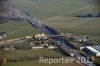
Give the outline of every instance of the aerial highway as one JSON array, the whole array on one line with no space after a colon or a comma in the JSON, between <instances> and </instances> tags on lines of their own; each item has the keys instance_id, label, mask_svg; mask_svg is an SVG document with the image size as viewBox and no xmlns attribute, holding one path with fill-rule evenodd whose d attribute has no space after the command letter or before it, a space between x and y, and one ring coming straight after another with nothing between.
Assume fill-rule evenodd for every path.
<instances>
[{"instance_id":1,"label":"aerial highway","mask_svg":"<svg viewBox=\"0 0 100 66\"><path fill-rule=\"evenodd\" d=\"M88 58L83 56L77 51L73 45L66 40L65 39L59 32L55 30L55 29L43 24L39 21L34 18L29 14L23 11L20 11L22 16L24 17L27 22L28 22L34 27L40 31L47 35L59 35L61 36L56 36L50 37L54 42L55 40L56 45L60 47L59 48L70 55L76 60L77 60L78 63L81 63L85 66L97 66L92 62L88 59Z\"/></svg>"},{"instance_id":2,"label":"aerial highway","mask_svg":"<svg viewBox=\"0 0 100 66\"><path fill-rule=\"evenodd\" d=\"M9 20L10 18L11 20L14 19L16 20L16 17L18 20L19 16L22 20L23 19L28 22L35 28L42 32L48 36L54 35L51 37L50 38L56 43L57 47L58 45L60 49L67 53L71 56L76 60L78 61L76 62L83 64L85 66L96 66L94 63L89 60L90 59L82 55L77 51L79 50L76 50L74 46L65 39L60 33L61 32L59 32L53 28L50 27L37 20L38 19L34 18L28 13L18 9L12 8L14 9L10 11L12 11L12 13L10 13L11 18L9 16ZM3 19L8 18L6 15L6 17L3 17ZM16 11L16 15L11 15L15 13ZM16 16L17 14L17 17Z\"/></svg>"},{"instance_id":3,"label":"aerial highway","mask_svg":"<svg viewBox=\"0 0 100 66\"><path fill-rule=\"evenodd\" d=\"M83 64L85 66L97 66L92 62L90 61L92 60L88 60L90 59L82 55L77 51L79 50L76 50L74 46L65 39L60 33L61 32L59 32L53 28L50 27L37 20L37 19L32 17L29 13L25 12L22 10L16 9L13 5L8 7L6 8L8 9L1 7L4 9L7 9L5 10L4 10L4 14L0 15L0 19L4 19L15 20L19 21L17 20L23 20L23 19L28 22L35 28L47 35L49 36L54 35L56 36L49 37L55 42L55 43L58 47L59 46L60 49L67 53L71 56L76 60L78 61L76 62ZM15 8L12 8L13 7Z\"/></svg>"}]
</instances>

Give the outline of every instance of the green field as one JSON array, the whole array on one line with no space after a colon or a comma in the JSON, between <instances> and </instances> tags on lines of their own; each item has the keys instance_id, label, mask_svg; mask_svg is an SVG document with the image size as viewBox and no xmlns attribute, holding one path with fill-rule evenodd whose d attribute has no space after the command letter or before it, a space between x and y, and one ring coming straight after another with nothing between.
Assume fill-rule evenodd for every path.
<instances>
[{"instance_id":1,"label":"green field","mask_svg":"<svg viewBox=\"0 0 100 66\"><path fill-rule=\"evenodd\" d=\"M25 11L29 13L38 20L39 20L43 23L51 27L53 27L59 31L65 33L78 34L83 35L87 35L93 37L90 41L100 43L100 18L79 18L74 16L90 13L95 14L98 12L100 12L100 6L96 5L93 1L95 0L39 0L39 2L36 1L38 0L12 0L12 2L15 7ZM40 32L31 26L28 22L24 21L5 21L5 23L0 24L0 32L7 32L8 34L8 36L2 40L8 39L12 39L15 38L22 37L39 33L42 33ZM35 50L17 50L4 52L0 51L0 55L2 52L6 58L17 58L19 61L19 58L28 57L37 57L41 56L52 57L59 57L64 56L60 53L55 51L44 49L37 49ZM21 61L23 62L19 62L9 63L6 65L5 66L37 66L49 66L51 65L45 64L39 64L38 61ZM51 66L65 66L68 64L52 64ZM74 65L73 64L67 65L69 66L79 66L75 63ZM99 62L98 59L97 62ZM95 5L92 5L93 4Z\"/></svg>"},{"instance_id":2,"label":"green field","mask_svg":"<svg viewBox=\"0 0 100 66\"><path fill-rule=\"evenodd\" d=\"M68 12L72 11L85 7L90 5L93 4L91 0L83 0L85 1L81 0L40 0L38 4L37 1L38 0L16 0L12 2L15 3L16 7L17 7L26 11L27 11L33 15L34 16L39 18L37 19L43 18L47 18L54 17L59 15L64 14L68 16L72 16L78 14L89 13L87 12L92 13L98 12L97 8L96 10L97 6L95 5L91 7L88 7L81 10L75 11L77 12L70 13ZM67 14L68 13L70 14Z\"/></svg>"},{"instance_id":3,"label":"green field","mask_svg":"<svg viewBox=\"0 0 100 66\"><path fill-rule=\"evenodd\" d=\"M99 64L100 66L100 58L95 58L95 62Z\"/></svg>"},{"instance_id":4,"label":"green field","mask_svg":"<svg viewBox=\"0 0 100 66\"><path fill-rule=\"evenodd\" d=\"M90 35L100 35L100 29L99 31L100 25L99 27L100 23L100 19L99 18L97 19L86 18L88 19L81 18L77 18L73 16L75 16L84 14L88 13L92 13L95 14L99 11L97 5L94 5L90 7L86 7L89 5L94 4L96 4L92 2L94 1L88 0L83 0L85 1L81 0L40 0L38 4L37 1L38 0L13 0L12 2L15 6L16 7L25 11L29 13L34 17L41 21L45 24L55 28L56 29L62 32L67 33L83 34ZM24 37L26 35L30 35L38 33L40 31L38 31L31 26L32 25L28 26L26 25L30 25L27 22L23 21L9 21L9 22L2 24L0 24L0 32L4 31L8 33L9 34L10 34L9 36L4 39L10 39L20 37Z\"/></svg>"},{"instance_id":5,"label":"green field","mask_svg":"<svg viewBox=\"0 0 100 66\"><path fill-rule=\"evenodd\" d=\"M0 24L0 32L7 32L8 34L8 36L4 39L10 39L22 37L35 34L39 33L39 31L38 31L30 25L29 24L29 23L21 21L17 22L18 21L10 21L10 22L2 24Z\"/></svg>"},{"instance_id":6,"label":"green field","mask_svg":"<svg viewBox=\"0 0 100 66\"><path fill-rule=\"evenodd\" d=\"M52 64L44 63L39 63L39 61L37 60L33 60L35 61L28 61L16 62L4 65L5 66L74 66L72 65L76 66L80 66L80 65L73 62L74 63L55 63L57 64L53 63Z\"/></svg>"},{"instance_id":7,"label":"green field","mask_svg":"<svg viewBox=\"0 0 100 66\"><path fill-rule=\"evenodd\" d=\"M17 62L10 62L2 66L34 66L32 65L37 66L42 66L40 65L45 66L67 66L65 65L71 66L75 65L76 66L80 66L80 65L74 62L72 63L54 63L50 64L46 63L39 63L39 60L35 60L31 58L35 58L44 57L49 58L47 57L54 58L58 58L65 57L65 55L63 55L63 54L58 51L60 50L54 50L40 49L35 49L31 50L21 50L7 51L3 52L5 51L2 52L3 56L7 58L7 59L10 58L14 60L15 59L17 59ZM25 59L30 57L32 60L27 60L29 61L25 60ZM24 58L24 61L18 60L21 59ZM1 54L1 50L0 52Z\"/></svg>"},{"instance_id":8,"label":"green field","mask_svg":"<svg viewBox=\"0 0 100 66\"><path fill-rule=\"evenodd\" d=\"M19 61L28 60L26 59L32 60L39 59L39 57L53 57L51 58L60 57L64 57L64 55L58 50L54 50L40 49L32 49L30 50L19 50L5 51L0 51L1 54L2 52L3 57L7 57L5 58L10 59L15 61Z\"/></svg>"}]
</instances>

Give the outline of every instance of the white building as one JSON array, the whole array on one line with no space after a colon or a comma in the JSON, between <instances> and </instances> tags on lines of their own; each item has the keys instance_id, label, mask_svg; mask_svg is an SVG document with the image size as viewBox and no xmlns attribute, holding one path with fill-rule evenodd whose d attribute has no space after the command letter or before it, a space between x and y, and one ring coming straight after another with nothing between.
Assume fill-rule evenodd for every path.
<instances>
[{"instance_id":1,"label":"white building","mask_svg":"<svg viewBox=\"0 0 100 66\"><path fill-rule=\"evenodd\" d=\"M7 36L7 33L5 32L0 32L0 39Z\"/></svg>"},{"instance_id":2,"label":"white building","mask_svg":"<svg viewBox=\"0 0 100 66\"><path fill-rule=\"evenodd\" d=\"M86 49L86 51L92 54L92 55L97 57L100 56L100 51L99 51L94 48L90 46L87 46L82 49Z\"/></svg>"},{"instance_id":3,"label":"white building","mask_svg":"<svg viewBox=\"0 0 100 66\"><path fill-rule=\"evenodd\" d=\"M42 46L38 47L40 46L33 46L32 49L42 49L43 47Z\"/></svg>"},{"instance_id":4,"label":"white building","mask_svg":"<svg viewBox=\"0 0 100 66\"><path fill-rule=\"evenodd\" d=\"M47 35L43 34L39 34L35 35L35 38L40 38L47 39L49 37Z\"/></svg>"},{"instance_id":5,"label":"white building","mask_svg":"<svg viewBox=\"0 0 100 66\"><path fill-rule=\"evenodd\" d=\"M56 49L58 47L50 46L49 45L48 49Z\"/></svg>"},{"instance_id":6,"label":"white building","mask_svg":"<svg viewBox=\"0 0 100 66\"><path fill-rule=\"evenodd\" d=\"M0 36L0 40L2 37L3 36Z\"/></svg>"}]
</instances>

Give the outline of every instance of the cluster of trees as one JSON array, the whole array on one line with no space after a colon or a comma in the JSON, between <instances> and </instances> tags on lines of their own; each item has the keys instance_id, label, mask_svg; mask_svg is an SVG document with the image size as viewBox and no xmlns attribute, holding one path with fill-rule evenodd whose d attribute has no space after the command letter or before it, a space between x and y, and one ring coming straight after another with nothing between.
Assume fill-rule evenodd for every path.
<instances>
[{"instance_id":1,"label":"cluster of trees","mask_svg":"<svg viewBox=\"0 0 100 66\"><path fill-rule=\"evenodd\" d=\"M12 45L10 45L4 46L6 45L1 45L0 48L0 50L9 49L10 50L14 49L19 50L26 50L31 49L31 46L29 45L18 45L20 46L14 45L16 46Z\"/></svg>"},{"instance_id":2,"label":"cluster of trees","mask_svg":"<svg viewBox=\"0 0 100 66\"><path fill-rule=\"evenodd\" d=\"M75 17L87 18L86 17L92 18L95 17L96 18L100 17L100 12L99 12L95 15L89 13L84 15L79 15Z\"/></svg>"},{"instance_id":3,"label":"cluster of trees","mask_svg":"<svg viewBox=\"0 0 100 66\"><path fill-rule=\"evenodd\" d=\"M7 59L8 62L13 62L26 61L35 60L39 60L39 57L42 55L39 55L35 56L26 56L20 57L16 57L10 58L12 57L8 58ZM50 57L55 58L60 58L60 57L48 56L47 57L46 55L42 57L47 58L52 58Z\"/></svg>"},{"instance_id":4,"label":"cluster of trees","mask_svg":"<svg viewBox=\"0 0 100 66\"><path fill-rule=\"evenodd\" d=\"M4 20L0 19L0 24L7 23L8 21L9 20Z\"/></svg>"},{"instance_id":5,"label":"cluster of trees","mask_svg":"<svg viewBox=\"0 0 100 66\"><path fill-rule=\"evenodd\" d=\"M22 57L16 57L10 58L12 57L8 58L7 57L8 62L15 62L24 61L37 60L39 59L38 55L37 57L32 56L34 57L30 56L24 56Z\"/></svg>"},{"instance_id":6,"label":"cluster of trees","mask_svg":"<svg viewBox=\"0 0 100 66\"><path fill-rule=\"evenodd\" d=\"M0 57L0 66L2 66L6 64L7 63L7 59L5 58Z\"/></svg>"}]
</instances>

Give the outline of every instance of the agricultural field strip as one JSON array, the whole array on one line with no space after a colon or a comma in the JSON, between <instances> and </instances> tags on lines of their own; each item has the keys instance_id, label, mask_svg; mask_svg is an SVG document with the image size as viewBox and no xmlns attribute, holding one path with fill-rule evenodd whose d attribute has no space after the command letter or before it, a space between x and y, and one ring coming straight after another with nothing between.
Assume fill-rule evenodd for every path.
<instances>
[{"instance_id":1,"label":"agricultural field strip","mask_svg":"<svg viewBox=\"0 0 100 66\"><path fill-rule=\"evenodd\" d=\"M94 4L88 6L82 7L81 8L71 11L70 11L66 13L64 13L60 15L53 17L46 19L43 21L49 20L55 18L62 16L73 13L80 10L94 6L92 5Z\"/></svg>"},{"instance_id":2,"label":"agricultural field strip","mask_svg":"<svg viewBox=\"0 0 100 66\"><path fill-rule=\"evenodd\" d=\"M28 25L23 27L13 31L6 36L7 37L13 34L22 29L29 27L31 25ZM2 38L3 39L6 37ZM1 39L0 38L0 40L1 40Z\"/></svg>"},{"instance_id":3,"label":"agricultural field strip","mask_svg":"<svg viewBox=\"0 0 100 66\"><path fill-rule=\"evenodd\" d=\"M49 19L56 18L62 16L66 14L69 14L83 9L93 6L94 5L91 5L81 8L68 12L64 14L59 15L51 18L45 19L44 21ZM30 25L26 25L28 26L25 26L19 29L15 30L8 34L8 36L24 28L26 28Z\"/></svg>"}]
</instances>

